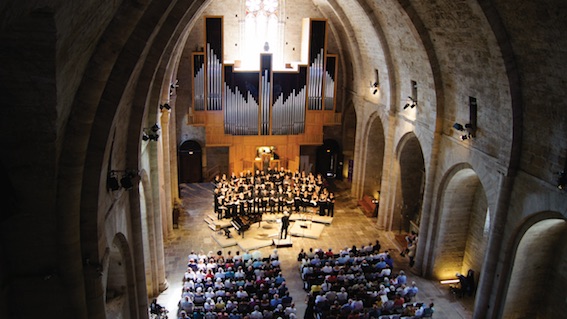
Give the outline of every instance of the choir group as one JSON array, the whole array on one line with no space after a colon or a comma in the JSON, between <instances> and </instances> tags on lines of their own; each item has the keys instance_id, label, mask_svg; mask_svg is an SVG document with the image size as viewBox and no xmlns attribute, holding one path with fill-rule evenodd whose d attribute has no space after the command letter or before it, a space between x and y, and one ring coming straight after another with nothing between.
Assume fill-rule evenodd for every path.
<instances>
[{"instance_id":1,"label":"choir group","mask_svg":"<svg viewBox=\"0 0 567 319\"><path fill-rule=\"evenodd\" d=\"M214 209L217 214L218 219L266 213L291 212L306 211L308 207L312 207L320 216L334 216L334 209L335 199L334 194L327 189L325 181L320 174L307 173L297 171L293 172L282 167L280 170L270 170L266 172L258 170L254 173L249 170L238 175L234 173L228 178L225 174L215 177L214 182L216 186L214 193Z\"/></svg>"}]
</instances>

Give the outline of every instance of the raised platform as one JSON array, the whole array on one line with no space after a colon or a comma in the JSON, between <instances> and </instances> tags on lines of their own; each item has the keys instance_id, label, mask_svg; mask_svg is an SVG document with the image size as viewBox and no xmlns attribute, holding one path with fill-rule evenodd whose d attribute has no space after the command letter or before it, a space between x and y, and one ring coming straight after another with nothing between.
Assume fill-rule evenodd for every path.
<instances>
[{"instance_id":1,"label":"raised platform","mask_svg":"<svg viewBox=\"0 0 567 319\"><path fill-rule=\"evenodd\" d=\"M214 231L218 231L223 228L230 227L232 227L231 220L232 219L223 219L219 220L215 215L208 215L206 216L205 216L204 220L208 225L209 228Z\"/></svg>"},{"instance_id":2,"label":"raised platform","mask_svg":"<svg viewBox=\"0 0 567 319\"><path fill-rule=\"evenodd\" d=\"M211 214L207 215L204 219L208 226L214 232L211 236L218 245L223 248L234 246L238 246L242 251L253 250L274 245L278 247L292 247L291 236L319 239L326 226L332 223L333 217L323 216L310 212L298 212L290 214L290 224L287 239L279 239L281 227L281 219L284 213L263 213L261 222L252 224L248 230L244 232L244 238L235 230L231 223L231 219L224 219L218 220L216 215ZM231 237L227 238L223 229L229 229Z\"/></svg>"},{"instance_id":3,"label":"raised platform","mask_svg":"<svg viewBox=\"0 0 567 319\"><path fill-rule=\"evenodd\" d=\"M234 237L229 238L228 238L222 233L214 232L211 236L215 241L220 246L223 248L229 247L237 245L237 239L235 239L233 233L232 235ZM235 231L230 232L232 233Z\"/></svg>"},{"instance_id":4,"label":"raised platform","mask_svg":"<svg viewBox=\"0 0 567 319\"><path fill-rule=\"evenodd\" d=\"M267 223L261 222L263 223L256 223L252 224L248 230L244 232L244 238L236 232L237 231L232 230L233 235L237 241L237 245L244 251L249 250L253 250L258 249L264 247L273 245L273 239L279 237L280 229L278 224L273 224Z\"/></svg>"},{"instance_id":5,"label":"raised platform","mask_svg":"<svg viewBox=\"0 0 567 319\"><path fill-rule=\"evenodd\" d=\"M275 239L274 238L273 243L277 248L286 247L291 247L293 246L291 236L289 236L285 239Z\"/></svg>"},{"instance_id":6,"label":"raised platform","mask_svg":"<svg viewBox=\"0 0 567 319\"><path fill-rule=\"evenodd\" d=\"M311 238L315 239L319 238L325 227L325 225L320 223L316 223L309 221L295 221L289 230L289 234L293 236L300 237Z\"/></svg>"},{"instance_id":7,"label":"raised platform","mask_svg":"<svg viewBox=\"0 0 567 319\"><path fill-rule=\"evenodd\" d=\"M290 215L290 221L311 221L316 223L327 224L331 224L333 220L333 217L325 216L321 216L315 213L311 213L301 212L299 213L295 212ZM262 221L273 222L280 222L283 215L283 213L279 213L271 214L267 213L262 215Z\"/></svg>"}]
</instances>

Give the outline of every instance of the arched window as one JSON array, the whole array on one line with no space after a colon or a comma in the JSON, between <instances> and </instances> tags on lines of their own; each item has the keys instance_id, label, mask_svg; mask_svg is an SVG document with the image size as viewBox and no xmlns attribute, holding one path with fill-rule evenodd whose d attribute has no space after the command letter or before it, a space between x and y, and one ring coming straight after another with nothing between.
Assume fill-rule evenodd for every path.
<instances>
[{"instance_id":1,"label":"arched window","mask_svg":"<svg viewBox=\"0 0 567 319\"><path fill-rule=\"evenodd\" d=\"M245 10L244 19L240 21L243 23L242 31L242 43L244 44L241 48L241 68L246 69L259 69L259 56L261 52L267 52L272 53L274 66L276 68L283 64L283 47L281 43L283 40L282 34L283 30L280 26L281 13L280 0L241 0L245 2Z\"/></svg>"}]
</instances>

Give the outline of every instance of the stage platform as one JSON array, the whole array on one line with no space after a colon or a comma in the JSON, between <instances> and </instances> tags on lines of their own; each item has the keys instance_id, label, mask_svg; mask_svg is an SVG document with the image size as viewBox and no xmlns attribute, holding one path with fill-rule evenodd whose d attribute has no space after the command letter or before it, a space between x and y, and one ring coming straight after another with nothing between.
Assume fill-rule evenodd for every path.
<instances>
[{"instance_id":1,"label":"stage platform","mask_svg":"<svg viewBox=\"0 0 567 319\"><path fill-rule=\"evenodd\" d=\"M316 239L319 238L325 227L325 224L317 223L309 221L300 221L298 220L291 225L289 232L290 235L298 237L303 237Z\"/></svg>"},{"instance_id":2,"label":"stage platform","mask_svg":"<svg viewBox=\"0 0 567 319\"><path fill-rule=\"evenodd\" d=\"M209 228L214 231L218 231L223 228L230 227L232 227L231 220L232 219L223 219L219 220L215 215L212 214L210 215L205 216L204 220L208 225Z\"/></svg>"},{"instance_id":3,"label":"stage platform","mask_svg":"<svg viewBox=\"0 0 567 319\"><path fill-rule=\"evenodd\" d=\"M291 236L290 234L287 238L283 239L274 239L273 241L274 245L278 248L283 247L291 247L293 246Z\"/></svg>"},{"instance_id":4,"label":"stage platform","mask_svg":"<svg viewBox=\"0 0 567 319\"><path fill-rule=\"evenodd\" d=\"M214 232L211 236L220 247L224 248L234 246L238 245L237 244L237 239L233 237L229 238L228 238L224 235L224 231L220 231L222 232Z\"/></svg>"},{"instance_id":5,"label":"stage platform","mask_svg":"<svg viewBox=\"0 0 567 319\"><path fill-rule=\"evenodd\" d=\"M218 245L223 248L234 246L238 246L242 251L253 250L274 245L278 247L292 247L291 236L318 239L325 228L325 225L331 225L333 217L324 216L320 216L311 212L301 212L290 214L290 224L287 239L279 239L281 227L281 219L284 213L263 213L261 222L252 224L248 230L244 232L244 238L236 231L231 223L231 219L217 219L216 215L212 214L207 215L204 219L208 226L213 232L211 236ZM225 229L230 232L230 238L226 237Z\"/></svg>"},{"instance_id":6,"label":"stage platform","mask_svg":"<svg viewBox=\"0 0 567 319\"><path fill-rule=\"evenodd\" d=\"M290 215L290 221L311 221L316 223L325 224L331 224L333 220L333 217L325 216L321 216L315 213L311 213L301 212L299 213L295 212ZM267 221L278 222L282 220L283 213L275 213L273 214L269 213L265 213L262 217L262 221Z\"/></svg>"},{"instance_id":7,"label":"stage platform","mask_svg":"<svg viewBox=\"0 0 567 319\"><path fill-rule=\"evenodd\" d=\"M273 245L273 239L279 237L280 229L280 225L278 224L262 222L263 223L256 223L252 224L248 230L244 232L244 238L240 235L235 230L231 230L232 235L234 236L237 241L237 245L244 251L249 250L253 250Z\"/></svg>"}]
</instances>

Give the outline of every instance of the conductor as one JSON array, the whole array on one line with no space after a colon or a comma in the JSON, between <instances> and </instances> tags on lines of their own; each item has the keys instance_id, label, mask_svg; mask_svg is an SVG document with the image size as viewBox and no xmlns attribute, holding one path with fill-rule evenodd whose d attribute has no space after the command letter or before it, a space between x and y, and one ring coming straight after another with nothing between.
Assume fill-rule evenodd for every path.
<instances>
[{"instance_id":1,"label":"conductor","mask_svg":"<svg viewBox=\"0 0 567 319\"><path fill-rule=\"evenodd\" d=\"M289 223L290 216L287 210L283 212L285 213L284 214L281 220L282 220L281 230L280 235L280 239L285 239L287 238Z\"/></svg>"}]
</instances>

